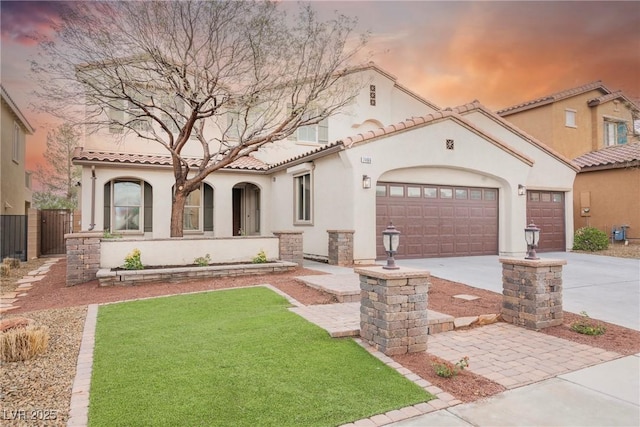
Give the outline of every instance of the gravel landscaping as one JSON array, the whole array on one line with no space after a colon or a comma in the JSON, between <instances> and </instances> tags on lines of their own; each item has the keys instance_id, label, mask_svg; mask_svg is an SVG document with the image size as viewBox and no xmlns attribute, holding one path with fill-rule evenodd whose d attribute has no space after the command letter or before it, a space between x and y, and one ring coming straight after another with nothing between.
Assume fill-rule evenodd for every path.
<instances>
[{"instance_id":1,"label":"gravel landscaping","mask_svg":"<svg viewBox=\"0 0 640 427\"><path fill-rule=\"evenodd\" d=\"M44 354L28 361L4 363L0 366L0 375L2 382L0 401L2 408L2 425L17 426L32 425L65 426L67 421L72 386L76 371L76 363L79 350L86 312L86 306L29 312L26 316L41 325L46 325L49 330L49 348Z\"/></svg>"}]
</instances>

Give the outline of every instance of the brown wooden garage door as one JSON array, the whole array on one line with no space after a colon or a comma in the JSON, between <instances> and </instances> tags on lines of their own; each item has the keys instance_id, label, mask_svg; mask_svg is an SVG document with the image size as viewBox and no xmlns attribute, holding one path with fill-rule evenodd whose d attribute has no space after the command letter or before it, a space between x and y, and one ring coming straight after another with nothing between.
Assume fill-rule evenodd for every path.
<instances>
[{"instance_id":1,"label":"brown wooden garage door","mask_svg":"<svg viewBox=\"0 0 640 427\"><path fill-rule=\"evenodd\" d=\"M564 193L560 192L538 191L527 191L527 223L535 223L541 230L538 252L561 251L566 251L565 240L565 224Z\"/></svg>"},{"instance_id":2,"label":"brown wooden garage door","mask_svg":"<svg viewBox=\"0 0 640 427\"><path fill-rule=\"evenodd\" d=\"M398 183L378 183L376 188L377 198L376 220L377 226L377 255L380 260L386 257L381 241L382 232L390 222L402 233L397 258L413 258L482 255L494 255L498 253L498 189Z\"/></svg>"}]
</instances>

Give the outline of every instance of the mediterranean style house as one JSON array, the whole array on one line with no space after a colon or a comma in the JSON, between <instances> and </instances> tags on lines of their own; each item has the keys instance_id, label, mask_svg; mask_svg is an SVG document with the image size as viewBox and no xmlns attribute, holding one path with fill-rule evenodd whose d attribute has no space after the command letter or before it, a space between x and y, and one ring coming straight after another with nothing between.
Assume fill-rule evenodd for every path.
<instances>
[{"instance_id":1,"label":"mediterranean style house","mask_svg":"<svg viewBox=\"0 0 640 427\"><path fill-rule=\"evenodd\" d=\"M402 234L398 258L476 255L524 256L526 249L523 229L532 221L543 226L540 249L563 251L572 246L573 222L571 211L573 181L578 168L567 159L476 102L455 108L442 109L398 83L395 77L371 63L351 76L366 84L354 103L342 112L317 125L300 128L294 137L273 143L207 177L199 190L194 191L185 209L185 236L201 239L264 237L283 230L302 232L304 256L331 259L330 233L343 233L352 239L349 263L371 263L384 256L381 244L381 233L391 221ZM170 216L173 179L169 157L159 145L131 141L114 144L114 137L106 130L86 137L85 146L75 152L74 163L82 166L82 230L110 230L129 238L170 240ZM163 242L155 250L167 252L172 250Z\"/></svg>"},{"instance_id":2,"label":"mediterranean style house","mask_svg":"<svg viewBox=\"0 0 640 427\"><path fill-rule=\"evenodd\" d=\"M26 136L34 133L34 129L30 124L3 86L0 86L2 108L1 113L0 175L0 233L1 237L0 258L9 257L15 257L25 261L27 256L27 212L30 207L32 198L30 173L25 171Z\"/></svg>"},{"instance_id":3,"label":"mediterranean style house","mask_svg":"<svg viewBox=\"0 0 640 427\"><path fill-rule=\"evenodd\" d=\"M600 80L582 86L566 90L500 110L497 114L573 161L580 169L574 182L573 203L574 225L576 229L587 226L593 226L620 240L640 239L640 136L637 129L640 111L638 106L620 91L610 91ZM622 239L623 225L625 234Z\"/></svg>"}]
</instances>

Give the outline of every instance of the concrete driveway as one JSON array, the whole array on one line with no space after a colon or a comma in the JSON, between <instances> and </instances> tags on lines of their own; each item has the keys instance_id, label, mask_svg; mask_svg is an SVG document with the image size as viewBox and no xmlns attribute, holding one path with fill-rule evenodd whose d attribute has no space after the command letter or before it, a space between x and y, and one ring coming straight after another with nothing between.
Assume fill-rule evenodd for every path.
<instances>
[{"instance_id":1,"label":"concrete driveway","mask_svg":"<svg viewBox=\"0 0 640 427\"><path fill-rule=\"evenodd\" d=\"M539 253L540 258L568 260L563 269L563 309L575 313L586 311L590 317L640 331L640 260L566 252ZM397 265L428 270L434 276L502 294L502 266L498 260L499 256L477 256L469 257L434 258L407 260L398 260Z\"/></svg>"}]
</instances>

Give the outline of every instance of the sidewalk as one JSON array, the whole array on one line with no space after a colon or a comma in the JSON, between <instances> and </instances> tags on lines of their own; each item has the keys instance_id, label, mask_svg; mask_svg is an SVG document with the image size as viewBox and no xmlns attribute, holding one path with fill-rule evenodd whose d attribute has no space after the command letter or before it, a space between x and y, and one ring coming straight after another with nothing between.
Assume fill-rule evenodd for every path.
<instances>
[{"instance_id":1,"label":"sidewalk","mask_svg":"<svg viewBox=\"0 0 640 427\"><path fill-rule=\"evenodd\" d=\"M421 408L416 406L354 422L347 426L368 426L391 425L399 427L418 426L634 426L640 425L640 354L626 356L503 323L499 323L472 329L452 331L429 336L428 352L444 359L454 362L465 356L469 356L471 363L469 370L503 385L509 390L488 399L467 404L459 404L455 401L432 401L422 414L416 414ZM360 304L351 303L315 306L313 317L303 310L296 310L300 315L339 336L342 331L349 331L344 335L353 335L358 324ZM305 267L347 277L352 269L305 262ZM412 375L404 368L401 373L411 380Z\"/></svg>"}]
</instances>

